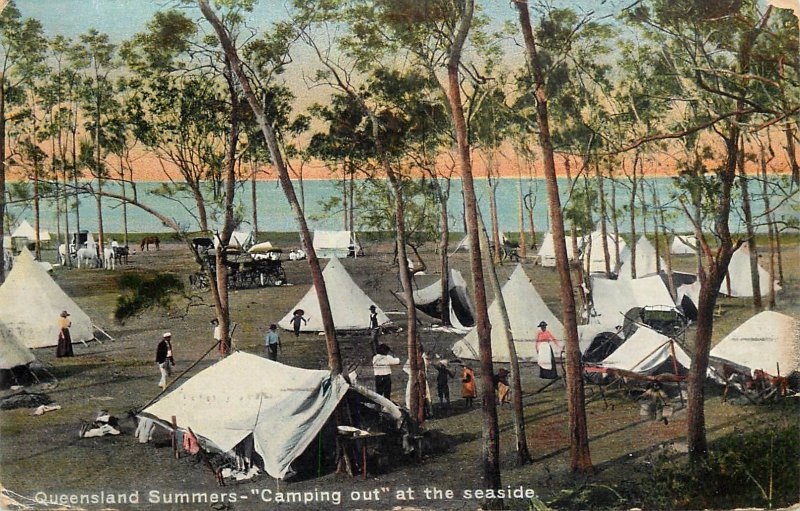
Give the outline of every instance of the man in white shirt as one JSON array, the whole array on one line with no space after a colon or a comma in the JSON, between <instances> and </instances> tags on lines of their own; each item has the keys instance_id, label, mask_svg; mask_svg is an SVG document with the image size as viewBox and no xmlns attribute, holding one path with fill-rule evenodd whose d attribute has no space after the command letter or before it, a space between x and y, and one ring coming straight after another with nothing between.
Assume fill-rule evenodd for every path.
<instances>
[{"instance_id":1,"label":"man in white shirt","mask_svg":"<svg viewBox=\"0 0 800 511\"><path fill-rule=\"evenodd\" d=\"M400 364L400 359L394 356L391 352L390 348L385 344L380 344L377 349L377 353L372 360L375 378L375 385L377 393L389 399L391 392L391 366Z\"/></svg>"}]
</instances>

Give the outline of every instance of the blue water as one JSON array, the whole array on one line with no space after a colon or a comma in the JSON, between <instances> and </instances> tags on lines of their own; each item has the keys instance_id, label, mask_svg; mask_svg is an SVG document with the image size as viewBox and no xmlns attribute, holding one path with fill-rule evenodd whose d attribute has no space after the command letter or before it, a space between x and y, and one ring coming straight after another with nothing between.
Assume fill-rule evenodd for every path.
<instances>
[{"instance_id":1,"label":"blue water","mask_svg":"<svg viewBox=\"0 0 800 511\"><path fill-rule=\"evenodd\" d=\"M278 183L273 181L259 181L257 187L258 231L292 232L298 230L289 206ZM304 181L306 215L311 229L336 230L345 228L341 208L325 212L321 203L331 197L341 196L341 181ZM152 194L160 183L138 183L137 187L139 200L178 222L186 231L196 231L200 226L191 213L196 209L189 195L177 196L175 200ZM502 179L498 185L497 196L500 229L509 233L518 232L518 179ZM671 196L675 189L670 178L661 178L648 181L656 187L659 198L667 213L667 227L677 232L689 232L693 228ZM546 190L544 181L540 179L522 181L523 194L531 192L535 198L534 217L537 231L542 232L548 229ZM158 220L144 210L128 205L129 228L130 232L172 232ZM463 209L460 180L453 178L449 203L451 231L463 232ZM104 229L108 232L123 232L123 214L120 201L104 198ZM252 221L251 184L245 183L237 189L236 204L243 221L241 229L250 230ZM96 203L92 197L84 196L80 204L81 228L97 231ZM57 224L54 204L46 199L41 206L41 224L52 232L56 232ZM481 210L489 223L488 187L485 179L477 179L475 185ZM31 205L16 205L8 207L12 218L25 218L33 224ZM737 205L731 217L731 227L736 232L744 232L744 225ZM628 203L629 192L623 185L617 184L617 209ZM758 215L764 210L760 195L751 190L754 214ZM629 232L629 215L624 211L619 217L621 233ZM560 191L563 205L567 203L569 190L565 179L560 179ZM787 205L782 206L780 215L798 217L798 212ZM359 223L360 212L356 211L356 230L371 230ZM216 212L212 206L210 224L213 228L221 224L212 216ZM637 232L642 233L643 219L640 213L637 219ZM611 182L605 184L607 202L611 200ZM647 230L652 233L653 225L652 215L647 216ZM75 230L75 216L73 212L70 216L70 229ZM107 183L104 189L117 192L115 184ZM524 226L528 229L527 212ZM773 207L778 200L771 198ZM295 183L298 196L300 187ZM593 220L599 221L596 213Z\"/></svg>"}]
</instances>

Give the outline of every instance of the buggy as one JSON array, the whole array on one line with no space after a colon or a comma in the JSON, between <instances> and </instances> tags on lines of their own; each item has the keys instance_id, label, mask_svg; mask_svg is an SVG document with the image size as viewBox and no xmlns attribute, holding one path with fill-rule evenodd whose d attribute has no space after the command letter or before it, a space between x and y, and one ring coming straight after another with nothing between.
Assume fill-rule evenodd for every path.
<instances>
[{"instance_id":1,"label":"buggy","mask_svg":"<svg viewBox=\"0 0 800 511\"><path fill-rule=\"evenodd\" d=\"M249 254L229 249L225 263L228 279L228 287L234 289L243 289L256 287L283 286L287 281L285 272L280 259L255 259ZM202 271L189 276L191 286L198 289L208 288L211 279L216 279L216 253L212 249L205 252L207 265L210 275Z\"/></svg>"}]
</instances>

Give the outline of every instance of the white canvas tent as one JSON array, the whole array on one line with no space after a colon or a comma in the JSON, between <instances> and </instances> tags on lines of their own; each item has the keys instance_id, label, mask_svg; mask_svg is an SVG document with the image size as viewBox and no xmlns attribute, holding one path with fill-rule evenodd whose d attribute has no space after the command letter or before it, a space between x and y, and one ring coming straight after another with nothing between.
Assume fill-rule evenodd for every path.
<instances>
[{"instance_id":1,"label":"white canvas tent","mask_svg":"<svg viewBox=\"0 0 800 511\"><path fill-rule=\"evenodd\" d=\"M655 248L645 236L641 236L636 243L636 274L637 278L658 274L659 268L667 268L663 258L657 257ZM631 267L632 255L630 247L626 247L621 251L620 258L620 266L618 272L619 279L631 279Z\"/></svg>"},{"instance_id":2,"label":"white canvas tent","mask_svg":"<svg viewBox=\"0 0 800 511\"><path fill-rule=\"evenodd\" d=\"M74 343L94 338L92 321L84 311L70 298L35 260L27 249L23 249L19 256L15 259L13 268L0 288L0 317L13 338L30 348L38 348L57 345L59 314L64 310L69 311L72 324L70 331Z\"/></svg>"},{"instance_id":3,"label":"white canvas tent","mask_svg":"<svg viewBox=\"0 0 800 511\"><path fill-rule=\"evenodd\" d=\"M680 236L682 235L675 235L670 249L671 254L676 255L686 255L695 254L698 241L694 235Z\"/></svg>"},{"instance_id":4,"label":"white canvas tent","mask_svg":"<svg viewBox=\"0 0 800 511\"><path fill-rule=\"evenodd\" d=\"M450 268L449 287L450 318L452 326L459 330L465 330L473 326L475 314L473 305L469 297L466 283L462 275L458 270ZM414 301L417 308L431 316L441 320L438 309L441 298L441 278L427 287L414 291Z\"/></svg>"},{"instance_id":5,"label":"white canvas tent","mask_svg":"<svg viewBox=\"0 0 800 511\"><path fill-rule=\"evenodd\" d=\"M23 219L17 228L12 232L11 237L14 238L26 238L31 241L35 240L36 231L27 221ZM52 240L48 231L40 227L39 232L39 240L43 242Z\"/></svg>"},{"instance_id":6,"label":"white canvas tent","mask_svg":"<svg viewBox=\"0 0 800 511\"><path fill-rule=\"evenodd\" d=\"M281 479L291 474L291 464L312 443L350 387L341 374L333 378L328 370L310 370L288 366L247 353L237 352L205 369L141 412L143 416L154 418L167 428L174 415L179 428L191 428L201 442L227 453L251 435L255 451L262 457L265 471L272 477Z\"/></svg>"},{"instance_id":7,"label":"white canvas tent","mask_svg":"<svg viewBox=\"0 0 800 511\"><path fill-rule=\"evenodd\" d=\"M538 325L541 320L548 324L548 328L563 346L564 332L562 324L549 309L520 265L518 265L503 287L502 291L508 313L518 360L537 361L537 356L535 340L539 331ZM489 307L489 318L492 325L492 354L494 362L509 362L510 358L506 331L501 328L501 310L495 300ZM453 346L452 351L458 357L468 359L478 359L478 335L476 330L473 330ZM554 345L553 350L557 355L560 351L559 347Z\"/></svg>"},{"instance_id":8,"label":"white canvas tent","mask_svg":"<svg viewBox=\"0 0 800 511\"><path fill-rule=\"evenodd\" d=\"M719 292L722 294L733 297L753 297L753 291L749 251L745 245L734 252L728 267L728 274L725 280L721 284ZM769 273L758 264L758 273L760 280L760 290L761 296L765 296L769 295L770 283ZM775 282L773 283L775 291L781 290L780 286Z\"/></svg>"},{"instance_id":9,"label":"white canvas tent","mask_svg":"<svg viewBox=\"0 0 800 511\"><path fill-rule=\"evenodd\" d=\"M379 325L390 321L386 315L353 280L339 260L333 256L323 271L323 276L329 296L334 325L337 331L365 330L369 328L369 309L370 305L376 305ZM315 288L312 285L304 297L284 317L278 324L283 329L292 330L291 320L294 310L302 309L308 322L301 325L301 331L308 332L318 332L323 330L322 318Z\"/></svg>"},{"instance_id":10,"label":"white canvas tent","mask_svg":"<svg viewBox=\"0 0 800 511\"><path fill-rule=\"evenodd\" d=\"M624 279L614 280L596 277L591 278L594 314L590 320L594 323L609 325L622 325L624 321L624 315L634 307L657 306L663 306L674 307L674 303L668 289L659 275L634 279Z\"/></svg>"},{"instance_id":11,"label":"white canvas tent","mask_svg":"<svg viewBox=\"0 0 800 511\"><path fill-rule=\"evenodd\" d=\"M538 251L539 262L542 267L555 267L556 262L553 236L551 232L547 232ZM566 248L568 259L573 259L573 238L570 236L566 236ZM582 245L582 240L578 239L578 245L579 249Z\"/></svg>"},{"instance_id":12,"label":"white canvas tent","mask_svg":"<svg viewBox=\"0 0 800 511\"><path fill-rule=\"evenodd\" d=\"M582 259L585 268L586 266L586 254L590 252L589 256L588 269L588 273L605 273L606 269L605 262L605 255L603 249L603 237L601 231L595 231L590 235L589 240L583 246L582 250L583 254ZM609 251L609 266L612 272L615 271L618 265L615 248L615 239L611 234L607 234L606 238ZM619 245L620 253L625 249L626 245L623 239L619 238Z\"/></svg>"},{"instance_id":13,"label":"white canvas tent","mask_svg":"<svg viewBox=\"0 0 800 511\"><path fill-rule=\"evenodd\" d=\"M800 370L800 325L797 319L774 311L764 311L750 318L721 340L710 352L710 356L728 361L753 371L759 369L777 377L778 373L785 376Z\"/></svg>"},{"instance_id":14,"label":"white canvas tent","mask_svg":"<svg viewBox=\"0 0 800 511\"><path fill-rule=\"evenodd\" d=\"M251 231L234 231L231 236L228 247L242 250L246 250L253 245L253 236ZM214 234L213 240L215 249L219 248L221 242L218 234Z\"/></svg>"},{"instance_id":15,"label":"white canvas tent","mask_svg":"<svg viewBox=\"0 0 800 511\"><path fill-rule=\"evenodd\" d=\"M679 345L668 337L646 327L639 327L635 333L610 355L600 363L601 367L631 371L643 375L651 375L661 373L674 373L672 354L674 352L679 371L691 368L691 358Z\"/></svg>"},{"instance_id":16,"label":"white canvas tent","mask_svg":"<svg viewBox=\"0 0 800 511\"><path fill-rule=\"evenodd\" d=\"M25 346L13 335L8 327L0 319L0 370L10 370L16 367L25 366L37 360L30 349Z\"/></svg>"},{"instance_id":17,"label":"white canvas tent","mask_svg":"<svg viewBox=\"0 0 800 511\"><path fill-rule=\"evenodd\" d=\"M351 252L356 256L361 253L361 248L354 233L350 231L324 231L318 230L314 232L313 247L316 253L319 258L346 258Z\"/></svg>"}]
</instances>

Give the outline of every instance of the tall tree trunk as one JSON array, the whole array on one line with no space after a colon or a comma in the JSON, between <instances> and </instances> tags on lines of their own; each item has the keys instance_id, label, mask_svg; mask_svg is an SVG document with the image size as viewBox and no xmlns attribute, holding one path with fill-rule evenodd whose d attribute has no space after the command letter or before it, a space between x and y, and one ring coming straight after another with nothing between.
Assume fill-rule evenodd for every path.
<instances>
[{"instance_id":1,"label":"tall tree trunk","mask_svg":"<svg viewBox=\"0 0 800 511\"><path fill-rule=\"evenodd\" d=\"M127 206L128 208L128 201L122 201L123 213L123 246L127 247L129 242L128 215ZM120 164L120 173L121 193L123 197L127 197L126 181L124 165L122 155L119 156Z\"/></svg>"},{"instance_id":2,"label":"tall tree trunk","mask_svg":"<svg viewBox=\"0 0 800 511\"><path fill-rule=\"evenodd\" d=\"M487 264L490 284L495 298L495 302L499 308L501 324L496 326L502 329L505 334L509 353L510 365L510 373L512 392L512 398L513 420L516 444L516 459L518 467L533 462L528 448L525 427L524 409L523 405L521 377L519 362L516 352L516 348L505 301L497 274L495 263L489 255L488 239L482 217L478 216L481 224L479 229L481 250L487 257Z\"/></svg>"},{"instance_id":3,"label":"tall tree trunk","mask_svg":"<svg viewBox=\"0 0 800 511\"><path fill-rule=\"evenodd\" d=\"M614 246L615 250L615 259L619 265L620 259L620 243L619 221L616 200L616 190L617 186L616 180L611 173L611 166L609 166L609 175L611 179L612 186L611 191L612 224L613 235L615 242Z\"/></svg>"},{"instance_id":4,"label":"tall tree trunk","mask_svg":"<svg viewBox=\"0 0 800 511\"><path fill-rule=\"evenodd\" d=\"M792 183L796 186L800 186L800 166L797 159L796 152L796 146L794 138L794 128L791 123L787 121L784 131L786 138L786 144L785 148L790 165L791 171Z\"/></svg>"},{"instance_id":5,"label":"tall tree trunk","mask_svg":"<svg viewBox=\"0 0 800 511\"><path fill-rule=\"evenodd\" d=\"M468 131L461 95L461 78L460 67L462 51L471 26L474 10L474 0L465 0L455 39L450 48L447 62L448 96L457 145L457 164L460 170L464 195L465 218L470 251L470 263L473 279L476 308L476 327L478 336L482 383L482 434L483 440L482 459L483 487L498 490L501 486L501 478L499 452L499 433L491 343L491 325L489 319L484 277L479 243L477 203L473 180ZM483 506L490 509L498 509L503 507L502 499L487 499Z\"/></svg>"},{"instance_id":6,"label":"tall tree trunk","mask_svg":"<svg viewBox=\"0 0 800 511\"><path fill-rule=\"evenodd\" d=\"M604 188L604 181L599 161L595 164L596 173L596 177L599 196L599 211L601 227L602 243L602 247L605 264L605 270L606 278L610 278L612 271L615 272L616 268L611 269L611 260L608 242L606 215L605 193Z\"/></svg>"},{"instance_id":7,"label":"tall tree trunk","mask_svg":"<svg viewBox=\"0 0 800 511\"><path fill-rule=\"evenodd\" d=\"M589 317L590 305L585 289L586 283L591 284L590 280L585 277L579 254L577 227L573 220L570 226L571 237L570 241L572 250L572 259L568 260L568 264L575 269L575 282L580 283L577 287L579 294L582 306L587 318ZM568 155L563 157L568 186L572 187L571 165ZM552 218L552 208L548 205L548 218ZM562 214L559 209L559 214Z\"/></svg>"},{"instance_id":8,"label":"tall tree trunk","mask_svg":"<svg viewBox=\"0 0 800 511\"><path fill-rule=\"evenodd\" d=\"M673 301L677 299L677 292L673 278L673 273L672 256L668 239L665 235L665 244L666 248L665 253L665 258L668 288ZM660 220L662 227L666 225L665 221L664 208L659 208Z\"/></svg>"},{"instance_id":9,"label":"tall tree trunk","mask_svg":"<svg viewBox=\"0 0 800 511\"><path fill-rule=\"evenodd\" d=\"M63 183L64 221L65 228L64 231L63 243L65 247L65 258L64 265L68 267L72 267L72 261L69 253L70 233L69 210L69 201L67 168L66 164L67 144L63 138L63 128L59 124L58 137L58 143L60 158L60 177ZM57 172L56 181L60 178Z\"/></svg>"},{"instance_id":10,"label":"tall tree trunk","mask_svg":"<svg viewBox=\"0 0 800 511\"><path fill-rule=\"evenodd\" d=\"M636 264L636 243L637 239L636 224L636 196L638 187L637 186L637 166L641 155L636 150L634 157L632 168L631 183L631 194L629 200L630 229L631 233L630 253L631 255L630 266L631 278L634 279L637 277Z\"/></svg>"},{"instance_id":11,"label":"tall tree trunk","mask_svg":"<svg viewBox=\"0 0 800 511\"><path fill-rule=\"evenodd\" d=\"M769 253L769 262L768 269L770 286L769 287L768 306L769 310L773 310L776 305L776 296L774 283L775 281L775 232L770 209L769 191L767 167L767 160L763 143L760 143L760 158L762 185L762 189L766 222L768 231Z\"/></svg>"},{"instance_id":12,"label":"tall tree trunk","mask_svg":"<svg viewBox=\"0 0 800 511\"><path fill-rule=\"evenodd\" d=\"M487 163L487 179L489 195L490 215L492 230L492 236L493 250L491 255L495 262L499 262L501 258L502 241L500 237L496 194L499 183L497 178L493 176L495 161L494 151L490 151L490 157Z\"/></svg>"},{"instance_id":13,"label":"tall tree trunk","mask_svg":"<svg viewBox=\"0 0 800 511\"><path fill-rule=\"evenodd\" d=\"M101 158L102 158L100 138L101 126L101 110L99 92L98 90L97 95L95 117L95 147L96 153L95 168L96 176L98 180L98 190L102 192L103 171ZM102 259L103 250L105 246L103 221L102 200L102 196L98 194L96 197L98 221L99 254Z\"/></svg>"},{"instance_id":14,"label":"tall tree trunk","mask_svg":"<svg viewBox=\"0 0 800 511\"><path fill-rule=\"evenodd\" d=\"M747 242L749 253L749 257L753 298L753 311L760 312L763 308L758 261L758 251L751 207L748 182L745 166L744 141L744 137L741 137L739 152L737 162L739 173L739 183L742 196L742 206L745 218L746 228L748 238Z\"/></svg>"},{"instance_id":15,"label":"tall tree trunk","mask_svg":"<svg viewBox=\"0 0 800 511\"><path fill-rule=\"evenodd\" d=\"M539 131L539 139L543 154L545 175L547 184L556 261L560 282L560 293L566 340L566 372L569 418L569 427L571 454L570 465L572 470L587 473L593 472L589 446L585 406L585 399L577 325L577 317L565 241L565 233L560 201L553 149L549 129L549 120L545 82L531 25L527 0L513 0L519 14L519 19L527 53L527 61L536 89L536 106Z\"/></svg>"},{"instance_id":16,"label":"tall tree trunk","mask_svg":"<svg viewBox=\"0 0 800 511\"><path fill-rule=\"evenodd\" d=\"M5 73L0 72L0 283L5 282L5 248L4 244L5 234L5 219L6 197L6 121L5 117L6 103L6 80Z\"/></svg>"},{"instance_id":17,"label":"tall tree trunk","mask_svg":"<svg viewBox=\"0 0 800 511\"><path fill-rule=\"evenodd\" d=\"M441 184L434 175L431 180L436 191L440 207L440 236L439 243L441 280L440 289L440 315L443 326L452 326L452 319L450 316L450 297L449 292L450 286L449 253L449 229L448 202L450 182L448 178L447 192L444 191Z\"/></svg>"},{"instance_id":18,"label":"tall tree trunk","mask_svg":"<svg viewBox=\"0 0 800 511\"><path fill-rule=\"evenodd\" d=\"M74 114L73 122L70 127L72 138L71 152L73 167L72 183L74 188L75 200L76 226L76 249L80 249L80 235L81 231L80 214L80 199L78 178L80 173L79 169L77 145L77 105Z\"/></svg>"},{"instance_id":19,"label":"tall tree trunk","mask_svg":"<svg viewBox=\"0 0 800 511\"><path fill-rule=\"evenodd\" d=\"M658 275L662 272L661 264L660 229L659 222L659 214L662 210L658 202L658 198L656 188L656 183L654 183L652 188L653 204L654 239L656 263L656 271Z\"/></svg>"},{"instance_id":20,"label":"tall tree trunk","mask_svg":"<svg viewBox=\"0 0 800 511\"><path fill-rule=\"evenodd\" d=\"M527 244L525 235L524 214L524 209L522 187L522 181L521 174L518 170L518 211L519 249L519 255L522 257L527 257Z\"/></svg>"},{"instance_id":21,"label":"tall tree trunk","mask_svg":"<svg viewBox=\"0 0 800 511\"><path fill-rule=\"evenodd\" d=\"M321 318L324 326L328 355L329 368L333 374L340 374L343 370L340 352L333 321L327 291L318 259L314 250L310 232L296 195L283 158L279 150L277 140L271 125L267 122L262 105L258 101L251 87L235 48L226 30L206 0L198 0L198 4L204 16L213 27L219 38L233 71L252 110L267 143L272 161L276 167L283 190L291 206L299 228L320 307Z\"/></svg>"},{"instance_id":22,"label":"tall tree trunk","mask_svg":"<svg viewBox=\"0 0 800 511\"><path fill-rule=\"evenodd\" d=\"M258 217L257 194L257 182L256 175L258 171L259 164L258 160L255 160L251 178L251 199L253 211L252 215L253 229L254 236L257 238L259 230L258 225Z\"/></svg>"}]
</instances>

